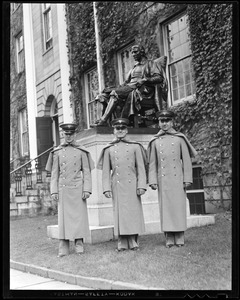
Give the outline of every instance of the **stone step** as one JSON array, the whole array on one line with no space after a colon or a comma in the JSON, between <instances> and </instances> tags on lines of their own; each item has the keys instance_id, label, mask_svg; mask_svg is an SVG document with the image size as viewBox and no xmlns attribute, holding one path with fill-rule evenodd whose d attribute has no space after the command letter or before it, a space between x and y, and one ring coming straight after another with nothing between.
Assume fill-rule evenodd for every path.
<instances>
[{"instance_id":1,"label":"stone step","mask_svg":"<svg viewBox=\"0 0 240 300\"><path fill-rule=\"evenodd\" d=\"M90 237L84 242L92 244L109 241L114 239L114 229L113 225L111 226L90 226ZM208 214L206 215L191 215L187 217L187 228L198 227L210 225L215 224L215 215L213 214ZM144 235L151 234L161 233L160 230L160 226L159 221L155 221L153 222L149 222L145 223L145 227L146 231L145 231ZM50 225L48 226L47 227L47 236L50 238L54 239L58 239L58 225Z\"/></svg>"}]
</instances>

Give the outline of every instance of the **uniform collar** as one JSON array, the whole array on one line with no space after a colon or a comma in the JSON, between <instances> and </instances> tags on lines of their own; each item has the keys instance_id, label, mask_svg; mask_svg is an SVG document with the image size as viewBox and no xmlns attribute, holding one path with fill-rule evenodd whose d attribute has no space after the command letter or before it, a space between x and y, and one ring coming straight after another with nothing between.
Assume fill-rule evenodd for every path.
<instances>
[{"instance_id":1,"label":"uniform collar","mask_svg":"<svg viewBox=\"0 0 240 300\"><path fill-rule=\"evenodd\" d=\"M166 134L176 134L177 132L175 129L171 128L169 130L165 131L161 129L157 134L157 136L163 135Z\"/></svg>"},{"instance_id":2,"label":"uniform collar","mask_svg":"<svg viewBox=\"0 0 240 300\"><path fill-rule=\"evenodd\" d=\"M121 139L119 138L113 138L115 139L111 142L109 143L113 144L117 143L121 141L125 142L129 142L129 140L125 137Z\"/></svg>"},{"instance_id":3,"label":"uniform collar","mask_svg":"<svg viewBox=\"0 0 240 300\"><path fill-rule=\"evenodd\" d=\"M70 143L63 142L61 145L61 146L65 147L69 146L76 147L79 145L74 141Z\"/></svg>"}]
</instances>

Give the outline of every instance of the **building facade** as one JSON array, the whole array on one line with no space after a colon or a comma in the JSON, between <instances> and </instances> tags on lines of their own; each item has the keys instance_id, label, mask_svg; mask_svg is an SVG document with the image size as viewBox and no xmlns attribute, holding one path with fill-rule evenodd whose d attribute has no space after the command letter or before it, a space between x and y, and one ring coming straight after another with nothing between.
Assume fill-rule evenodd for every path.
<instances>
[{"instance_id":1,"label":"building facade","mask_svg":"<svg viewBox=\"0 0 240 300\"><path fill-rule=\"evenodd\" d=\"M231 105L232 99L231 82L232 60L231 54L232 48L232 4L206 4L200 6L196 4L174 4L155 2L82 2L61 4L47 3L11 3L11 137L11 165L13 170L61 142L60 123L76 121L80 133L90 129L90 125L101 116L102 106L94 99L104 86L115 86L123 83L129 70L134 64L129 50L134 43L143 45L149 58L155 59L163 56L167 57L166 71L169 87L167 106L177 112L176 129L185 133L199 153L199 157L193 163L194 184L188 192L191 214L203 214L231 208ZM156 128L157 124L151 124L145 127ZM224 135L219 128L225 128ZM45 164L45 159L40 163Z\"/></svg>"},{"instance_id":2,"label":"building facade","mask_svg":"<svg viewBox=\"0 0 240 300\"><path fill-rule=\"evenodd\" d=\"M11 133L12 148L11 155L11 160L13 163L13 168L20 165L30 159L33 159L51 147L59 145L61 138L59 131L59 124L66 122L72 122L73 115L71 105L69 98L69 68L67 56L65 10L65 4L35 3L28 4L22 3L11 3Z\"/></svg>"}]
</instances>

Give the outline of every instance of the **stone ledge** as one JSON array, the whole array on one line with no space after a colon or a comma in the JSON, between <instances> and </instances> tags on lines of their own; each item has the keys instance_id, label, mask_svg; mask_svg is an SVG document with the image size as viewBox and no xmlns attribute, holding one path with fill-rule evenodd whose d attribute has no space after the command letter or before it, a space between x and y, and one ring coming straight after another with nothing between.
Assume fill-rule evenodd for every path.
<instances>
[{"instance_id":1,"label":"stone ledge","mask_svg":"<svg viewBox=\"0 0 240 300\"><path fill-rule=\"evenodd\" d=\"M114 230L113 226L90 226L90 236L86 241L86 243L90 243L91 244L109 241L114 239ZM48 226L47 227L47 236L50 238L54 239L58 239L58 225L50 225Z\"/></svg>"},{"instance_id":2,"label":"stone ledge","mask_svg":"<svg viewBox=\"0 0 240 300\"><path fill-rule=\"evenodd\" d=\"M198 227L210 225L215 224L215 216L214 214L210 214L208 215L190 215L187 219L187 228Z\"/></svg>"},{"instance_id":3,"label":"stone ledge","mask_svg":"<svg viewBox=\"0 0 240 300\"><path fill-rule=\"evenodd\" d=\"M90 243L91 244L109 241L114 239L114 229L113 225L111 226L90 226L90 236L86 241L86 243ZM215 215L191 215L187 217L187 228L198 227L210 225L215 224ZM153 221L155 222L151 222L145 223L146 233L145 231L144 235L151 234L161 233L159 221ZM58 225L51 225L47 226L47 235L49 238L58 239Z\"/></svg>"}]
</instances>

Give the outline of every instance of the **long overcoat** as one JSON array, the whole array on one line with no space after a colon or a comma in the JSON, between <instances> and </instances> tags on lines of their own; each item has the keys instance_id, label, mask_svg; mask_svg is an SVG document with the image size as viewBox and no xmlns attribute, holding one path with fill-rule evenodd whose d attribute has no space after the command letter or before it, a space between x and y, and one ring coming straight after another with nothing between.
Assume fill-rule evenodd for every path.
<instances>
[{"instance_id":1,"label":"long overcoat","mask_svg":"<svg viewBox=\"0 0 240 300\"><path fill-rule=\"evenodd\" d=\"M186 193L184 189L183 183L188 182L192 183L192 167L191 156L197 155L196 151L184 135L175 131L173 128L166 133L161 130L150 142L147 149L149 162L149 185L154 184L158 184L158 195L160 214L161 230L165 232L169 231L172 232L185 231L187 228L186 205Z\"/></svg>"},{"instance_id":2,"label":"long overcoat","mask_svg":"<svg viewBox=\"0 0 240 300\"><path fill-rule=\"evenodd\" d=\"M58 217L59 239L74 240L80 238L86 238L89 234L89 226L87 206L87 201L82 199L82 195L83 191L91 193L92 191L91 169L93 168L93 162L89 152L84 147L77 144L76 143L68 144L63 143L51 152L46 167L47 171L51 172L51 194L57 193L59 194Z\"/></svg>"},{"instance_id":3,"label":"long overcoat","mask_svg":"<svg viewBox=\"0 0 240 300\"><path fill-rule=\"evenodd\" d=\"M126 139L122 139L120 142L116 140L104 147L98 161L97 168L102 170L102 176L103 192L112 191L114 218L114 232L116 236L121 235L141 234L145 231L143 212L142 208L141 197L137 195L137 188L147 189L146 164L147 160L146 151L140 143L130 141Z\"/></svg>"}]
</instances>

